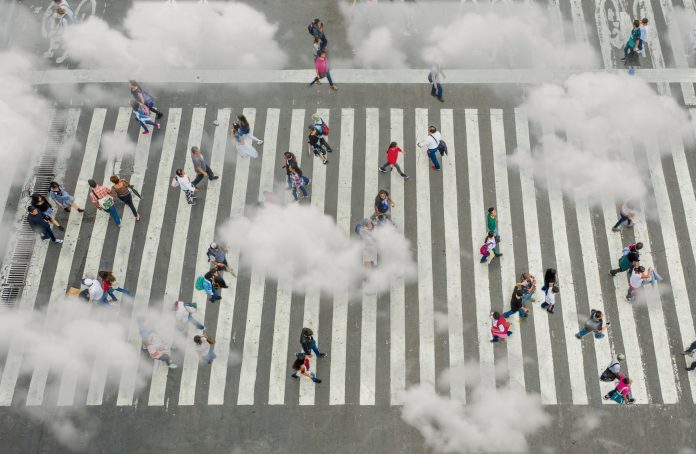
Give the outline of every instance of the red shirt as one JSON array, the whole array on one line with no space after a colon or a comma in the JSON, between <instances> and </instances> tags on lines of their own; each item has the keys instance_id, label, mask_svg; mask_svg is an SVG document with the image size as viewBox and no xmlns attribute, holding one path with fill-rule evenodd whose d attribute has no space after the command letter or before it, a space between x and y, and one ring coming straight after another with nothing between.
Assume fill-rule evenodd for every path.
<instances>
[{"instance_id":1,"label":"red shirt","mask_svg":"<svg viewBox=\"0 0 696 454\"><path fill-rule=\"evenodd\" d=\"M387 162L391 165L392 165L396 164L398 159L398 154L403 151L397 146L398 147L389 148L387 151Z\"/></svg>"}]
</instances>

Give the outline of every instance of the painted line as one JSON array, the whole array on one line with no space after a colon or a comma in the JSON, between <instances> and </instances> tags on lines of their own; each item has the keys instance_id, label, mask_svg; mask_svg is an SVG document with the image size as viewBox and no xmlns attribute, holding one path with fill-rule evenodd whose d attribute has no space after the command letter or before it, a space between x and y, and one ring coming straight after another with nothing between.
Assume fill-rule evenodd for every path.
<instances>
[{"instance_id":1,"label":"painted line","mask_svg":"<svg viewBox=\"0 0 696 454\"><path fill-rule=\"evenodd\" d=\"M507 308L507 298L511 293L516 282L515 269L515 259L513 243L513 234L511 224L511 211L510 204L507 159L504 125L504 113L502 109L491 109L490 113L496 196L496 209L498 217L498 227L501 238L501 245L506 258L500 262L501 272L501 283L503 299L503 306ZM506 339L509 379L510 388L525 392L524 361L522 349L520 327L517 334ZM519 326L519 319L516 324Z\"/></svg>"},{"instance_id":2,"label":"painted line","mask_svg":"<svg viewBox=\"0 0 696 454\"><path fill-rule=\"evenodd\" d=\"M462 379L450 380L450 396L462 402L466 402L466 395L464 374L465 360L464 345L461 277L461 261L460 235L458 217L458 198L456 166L456 157L453 113L453 109L441 109L440 114L440 130L443 139L448 145L447 165L442 166L443 183L444 231L446 275L449 363L450 370Z\"/></svg>"},{"instance_id":3,"label":"painted line","mask_svg":"<svg viewBox=\"0 0 696 454\"><path fill-rule=\"evenodd\" d=\"M584 14L582 7L582 0L570 0L571 14L572 18L575 37L577 42L583 43L587 43L588 39L587 30L587 25L585 21Z\"/></svg>"},{"instance_id":4,"label":"painted line","mask_svg":"<svg viewBox=\"0 0 696 454\"><path fill-rule=\"evenodd\" d=\"M151 294L158 249L159 247L168 191L170 187L169 182L172 177L172 169L182 113L182 108L171 108L167 115L167 123L154 190L151 209L149 213L144 213L143 218L147 217L148 226L139 271L137 291L134 295L130 329L128 337L133 354L130 364L124 365L120 380L116 406L133 406L135 389L138 373L138 368L141 356L141 341L137 320L146 314Z\"/></svg>"},{"instance_id":5,"label":"painted line","mask_svg":"<svg viewBox=\"0 0 696 454\"><path fill-rule=\"evenodd\" d=\"M48 242L36 239L18 310L29 312L33 310L38 292L49 244ZM0 406L11 406L14 392L20 372L24 351L24 342L17 340L13 340L10 346L0 381ZM77 109L70 109L67 113L66 124L61 143L65 144L73 143L81 111ZM55 180L62 183L65 177L66 170L70 160L70 156L66 154L56 161L55 172ZM23 204L18 207L18 211L26 212L26 206ZM53 110L50 114L51 124L56 114Z\"/></svg>"},{"instance_id":6,"label":"painted line","mask_svg":"<svg viewBox=\"0 0 696 454\"><path fill-rule=\"evenodd\" d=\"M376 358L377 304L377 293L363 288L362 295L362 312L360 338L360 394L359 401L360 405L375 405ZM374 211L374 198L377 194L378 188L378 181L379 121L379 109L367 107L366 112L365 174L364 193L364 213L370 213ZM363 261L378 261L378 257L373 248L367 248L363 254ZM403 211L404 200L393 199L397 205L391 211Z\"/></svg>"},{"instance_id":7,"label":"painted line","mask_svg":"<svg viewBox=\"0 0 696 454\"><path fill-rule=\"evenodd\" d=\"M113 274L119 279L121 285L125 285L127 274L129 258L136 221L130 214L124 219L123 215L116 248L112 269ZM102 405L110 360L109 355L98 355L95 360L88 389L86 405ZM142 188L149 154L152 134L146 135L139 134L138 140L135 151L133 172L128 181L136 188ZM130 118L131 108L122 108L119 112L116 131L119 130L119 121L125 121L124 136L127 132L127 122ZM113 175L121 175L121 163L123 152L121 151L114 164ZM138 209L140 201L139 197L133 197L134 206ZM121 114L129 116L126 120L121 120ZM130 212L129 208L124 205L124 213Z\"/></svg>"},{"instance_id":8,"label":"painted line","mask_svg":"<svg viewBox=\"0 0 696 454\"><path fill-rule=\"evenodd\" d=\"M75 254L78 238L83 218L82 214L71 211L65 230L64 241L62 245L58 261L46 312L47 317L53 317L59 308L59 301L64 297L67 287L73 258ZM77 186L73 195L78 205L86 206L88 202L88 186L84 183L93 176L97 156L107 109L98 108L94 109L86 144ZM36 365L32 376L26 401L26 405L39 405L43 403L45 389L50 367L49 363L44 362Z\"/></svg>"},{"instance_id":9,"label":"painted line","mask_svg":"<svg viewBox=\"0 0 696 454\"><path fill-rule=\"evenodd\" d=\"M292 290L292 282L290 276L278 278L275 313L272 352L269 383L269 405L283 405L285 398L285 387L288 379L287 372L287 356L289 344L289 336ZM301 150L296 155L299 164L303 149L304 139L304 123L305 113L304 109L293 109L290 129L289 150ZM287 188L287 184L284 179L283 187Z\"/></svg>"},{"instance_id":10,"label":"painted line","mask_svg":"<svg viewBox=\"0 0 696 454\"><path fill-rule=\"evenodd\" d=\"M523 208L529 272L536 276L543 276L540 239L538 221L536 198L533 175L531 171L525 166L520 166L519 170L523 203ZM548 314L538 310L532 310L534 321L537 350L537 359L539 371L540 390L542 403L546 405L555 405L557 401L553 359L548 321ZM531 159L531 151L527 115L519 108L515 108L515 115L517 144L519 152L524 154Z\"/></svg>"},{"instance_id":11,"label":"painted line","mask_svg":"<svg viewBox=\"0 0 696 454\"><path fill-rule=\"evenodd\" d=\"M683 33L679 26L679 21L674 19L676 18L672 0L660 0L662 10L666 23L669 41L672 52L674 64L679 68L689 68L687 60L687 54L689 50L684 48L682 36L686 36L689 33ZM682 82L680 85L685 105L696 105L696 96L693 83L686 83ZM693 15L694 13L693 5L690 1L686 0L684 4L685 9ZM649 43L652 43L653 35L658 36L657 29L650 29ZM650 27L656 27L654 20ZM664 67L664 60L661 65ZM648 14L652 14L651 10ZM654 15L649 16L654 18Z\"/></svg>"},{"instance_id":12,"label":"painted line","mask_svg":"<svg viewBox=\"0 0 696 454\"><path fill-rule=\"evenodd\" d=\"M662 70L666 69L660 42L660 34L655 19L650 26L650 34L648 38L648 49L650 53L650 58L655 69ZM653 11L651 1L641 1L642 11L646 17L652 18L656 17ZM661 93L669 95L671 91L668 83L662 82L658 82L658 89ZM666 15L665 16L666 20L669 20ZM664 0L660 0L662 1L664 7Z\"/></svg>"},{"instance_id":13,"label":"painted line","mask_svg":"<svg viewBox=\"0 0 696 454\"><path fill-rule=\"evenodd\" d=\"M557 69L476 69L462 70L448 69L447 74L447 84L536 84L550 82L562 82L572 75L586 73L601 73L626 74L625 69L614 69L610 38L602 38L603 34L608 36L609 32L602 27L598 27L603 56L606 69L589 70ZM262 84L277 83L305 84L315 75L313 70L206 70L192 69L170 70L145 70L140 79L144 83L238 84ZM79 70L54 70L27 72L25 79L36 85L88 83L121 83L132 76L131 72L126 70L107 69L91 70L77 69ZM337 81L346 84L426 84L427 69L352 69L344 68L336 71ZM636 75L649 83L674 83L681 82L692 83L696 82L696 74L691 70L684 68L658 68L656 69L636 69Z\"/></svg>"},{"instance_id":14,"label":"painted line","mask_svg":"<svg viewBox=\"0 0 696 454\"><path fill-rule=\"evenodd\" d=\"M338 292L334 297L332 324L332 332L330 372L330 382L329 401L330 405L345 405L346 355L347 321L348 311L348 292ZM336 221L339 228L343 229L346 235L350 235L351 227L352 156L353 152L354 128L354 108L343 108L341 113L340 163L339 172Z\"/></svg>"},{"instance_id":15,"label":"painted line","mask_svg":"<svg viewBox=\"0 0 696 454\"><path fill-rule=\"evenodd\" d=\"M470 218L480 222L472 222L472 229L471 246L473 252L478 251L486 236L485 219L485 209L483 203L482 167L480 153L479 117L477 109L465 109L468 169L468 177L470 196ZM490 259L485 266L479 263L479 254L474 253L472 258L475 262L473 267L474 271L476 310L476 321L478 340L480 374L481 384L488 384L495 383L494 353L490 339L490 311L489 272L488 265L494 260L508 260L506 259Z\"/></svg>"},{"instance_id":16,"label":"painted line","mask_svg":"<svg viewBox=\"0 0 696 454\"><path fill-rule=\"evenodd\" d=\"M563 195L559 179L553 173L553 169L549 166L546 170L547 178L547 192L550 206L555 214L551 216L551 222L555 257L560 289L558 307L562 316L568 362L570 387L573 405L588 405L588 399L585 379L582 346L582 342L575 338L578 328L578 321L577 306L575 298L575 286L572 276L572 269L568 243ZM550 130L544 125L544 135L550 134ZM546 148L542 147L542 153L546 153Z\"/></svg>"},{"instance_id":17,"label":"painted line","mask_svg":"<svg viewBox=\"0 0 696 454\"><path fill-rule=\"evenodd\" d=\"M315 339L321 351L321 346L318 335L319 329L320 291L316 287L306 292L304 308L303 327L308 327L313 330ZM311 205L319 211L324 213L325 200L326 178L326 166L314 161L311 191ZM316 384L310 380L302 379L299 385L299 405L314 405ZM317 112L326 123L330 126L330 113L329 109L318 109ZM318 374L318 365L316 356L312 355L310 359L310 369Z\"/></svg>"},{"instance_id":18,"label":"painted line","mask_svg":"<svg viewBox=\"0 0 696 454\"><path fill-rule=\"evenodd\" d=\"M230 353L237 285L237 279L230 279L224 296L220 301L216 331L216 338L215 351L217 358L212 362L210 381L208 392L208 405L222 405L224 401L227 373L229 366ZM237 155L229 219L234 219L244 216L250 163L250 158L242 158ZM228 252L228 262L239 271L240 251L233 249ZM255 110L253 110L254 118L250 118L250 110L244 108L243 113L251 124L255 117Z\"/></svg>"},{"instance_id":19,"label":"painted line","mask_svg":"<svg viewBox=\"0 0 696 454\"><path fill-rule=\"evenodd\" d=\"M405 340L406 333L405 322L405 285L404 278L395 276L390 283L390 310L389 314L390 326L390 405L399 405L403 403L402 395L405 390L406 376L405 357L406 353ZM400 234L404 233L405 204L404 191L404 180L398 173L392 170L390 180L391 194L394 199L399 201L403 206L392 213L392 218ZM390 141L396 141L403 150L408 153L410 148L406 147L403 136L403 110L392 108L390 112ZM404 163L404 159L400 157L400 166L404 173L408 173Z\"/></svg>"},{"instance_id":20,"label":"painted line","mask_svg":"<svg viewBox=\"0 0 696 454\"><path fill-rule=\"evenodd\" d=\"M419 147L416 152L417 214L417 245L419 336L419 355L420 383L435 385L434 311L433 280L432 262L430 185L430 163L425 149ZM428 109L417 108L415 112L415 133L416 137L426 138L428 126Z\"/></svg>"}]
</instances>

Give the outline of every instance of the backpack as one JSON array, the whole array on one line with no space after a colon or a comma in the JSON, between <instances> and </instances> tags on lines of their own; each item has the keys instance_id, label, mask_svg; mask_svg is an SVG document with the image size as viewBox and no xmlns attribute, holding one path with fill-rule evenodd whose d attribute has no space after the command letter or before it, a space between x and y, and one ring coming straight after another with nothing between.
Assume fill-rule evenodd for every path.
<instances>
[{"instance_id":1,"label":"backpack","mask_svg":"<svg viewBox=\"0 0 696 454\"><path fill-rule=\"evenodd\" d=\"M444 140L440 140L439 144L438 145L438 151L439 151L441 156L447 155L448 153L447 145L446 144Z\"/></svg>"},{"instance_id":2,"label":"backpack","mask_svg":"<svg viewBox=\"0 0 696 454\"><path fill-rule=\"evenodd\" d=\"M322 120L321 127L321 131L322 135L327 136L329 135L330 130L327 124Z\"/></svg>"},{"instance_id":3,"label":"backpack","mask_svg":"<svg viewBox=\"0 0 696 454\"><path fill-rule=\"evenodd\" d=\"M310 35L315 36L315 30L316 28L314 22L311 22L308 26L308 31Z\"/></svg>"},{"instance_id":4,"label":"backpack","mask_svg":"<svg viewBox=\"0 0 696 454\"><path fill-rule=\"evenodd\" d=\"M488 245L487 243L482 246L481 246L480 250L480 254L484 256L490 255L489 254L488 249Z\"/></svg>"},{"instance_id":5,"label":"backpack","mask_svg":"<svg viewBox=\"0 0 696 454\"><path fill-rule=\"evenodd\" d=\"M428 83L429 81L432 85L432 72L429 72L428 77L427 77L428 79Z\"/></svg>"},{"instance_id":6,"label":"backpack","mask_svg":"<svg viewBox=\"0 0 696 454\"><path fill-rule=\"evenodd\" d=\"M205 278L204 276L199 276L196 278L195 285L196 290L204 290L204 286Z\"/></svg>"}]
</instances>

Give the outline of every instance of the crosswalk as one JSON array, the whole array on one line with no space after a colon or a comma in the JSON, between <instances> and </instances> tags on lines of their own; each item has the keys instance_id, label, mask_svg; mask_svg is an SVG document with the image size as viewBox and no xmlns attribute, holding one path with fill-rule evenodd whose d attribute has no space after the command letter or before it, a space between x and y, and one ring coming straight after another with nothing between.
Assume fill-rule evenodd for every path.
<instances>
[{"instance_id":1,"label":"crosswalk","mask_svg":"<svg viewBox=\"0 0 696 454\"><path fill-rule=\"evenodd\" d=\"M111 173L121 173L143 192L140 223L127 212L118 231L103 213L90 221L75 212L69 213L62 248L37 244L19 310L45 309L49 315L59 313L62 294L92 270L109 267L136 296L117 310L127 320L128 362L120 365L95 352L90 376L74 376L69 362L57 370L46 363L31 364L20 344L13 344L1 359L0 406L21 405L93 406L250 405L400 405L403 391L415 383L436 383L442 370L537 393L546 405L600 405L609 385L596 379L615 352L625 352L637 404L693 403L696 396L696 377L685 372L679 352L696 337L684 268L696 261L696 247L691 242L696 214L696 203L687 155L690 146L677 137L649 137L626 152L629 158L649 160L651 195L646 204L656 204L660 223L647 219L621 234L610 232L617 215L612 201L593 207L582 194L562 194L557 181L537 182L531 167L509 165L515 151L532 162L531 154L545 130L532 126L521 108L367 109L339 108L316 110L331 126L332 153L327 167L305 155L304 130L314 110L299 108L170 107L160 133L139 136L127 109L69 109L65 134L81 146L56 167L56 178L64 181L80 205L88 205L87 178L107 181ZM293 283L282 275L276 282L233 250L227 256L240 277L229 280L219 305L207 305L203 293L192 290L195 278L208 268L204 252L225 220L250 214L274 191L281 203L289 202L280 156L285 149L293 151L312 182L308 204L332 217L347 236L355 223L370 213L379 188L387 188L396 203L392 219L410 241L419 276L414 283L395 278L384 295L364 292L360 301L350 301L348 293L293 292ZM177 296L198 303L198 316L217 340L213 365L200 365L192 345L172 354L180 367L174 371L142 354L136 321L149 310L160 309L168 322L163 337L172 340L175 322L169 308ZM489 343L489 312L507 309L514 282L524 270L540 278L547 267L557 267L561 291L556 315L550 316L535 303L530 318L521 322L513 315L513 336L501 346ZM645 243L644 263L657 266L667 279L642 307L625 302L626 280L608 278L608 269L617 262L622 245L636 239ZM169 182L176 167L194 174L188 150L200 145L220 180L203 184L198 205L190 207L179 191L169 191ZM289 366L303 325L311 327L326 358L311 360L323 384L289 379ZM228 133L232 117L242 112L264 142L257 160L237 158ZM490 205L498 209L504 258L480 265L477 252L485 232L485 211ZM438 125L449 148L441 173L431 171L426 152L415 147L430 124ZM580 323L593 307L604 311L612 323L604 340L574 339ZM397 141L405 152L401 165L411 178L376 171L390 142ZM104 134L136 138L135 154L107 154L101 145ZM451 379L445 392L464 401L470 400L471 383ZM666 168L673 169L678 184L668 184ZM435 318L445 312L447 323L440 330ZM677 225L685 222L689 235L678 235ZM670 150L663 160L656 151L662 145Z\"/></svg>"}]
</instances>

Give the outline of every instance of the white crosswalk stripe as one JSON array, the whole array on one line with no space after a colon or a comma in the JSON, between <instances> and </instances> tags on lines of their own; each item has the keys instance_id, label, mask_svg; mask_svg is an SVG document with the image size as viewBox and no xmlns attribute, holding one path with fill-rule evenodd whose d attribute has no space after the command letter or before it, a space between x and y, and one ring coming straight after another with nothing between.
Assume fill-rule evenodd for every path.
<instances>
[{"instance_id":1,"label":"white crosswalk stripe","mask_svg":"<svg viewBox=\"0 0 696 454\"><path fill-rule=\"evenodd\" d=\"M22 345L12 345L2 364L0 406L20 405L17 395L27 393L26 405L150 405L341 405L354 402L360 405L399 404L409 381L434 384L445 366L460 372L476 355L483 383L495 383L494 347L490 342L490 313L493 307L507 310L510 293L522 270L543 277L538 199L547 197L554 212L548 227L553 235L543 243L552 245L561 290L557 315L551 316L531 302L533 327L512 317L514 335L500 349L507 358L507 381L514 388L540 393L543 404L599 405L609 385L599 382L585 358L601 373L615 352L624 352L637 404L672 404L695 399L696 377L684 374L674 346L691 343L695 334L691 312L683 266L696 256L696 246L677 236L678 221L672 207L682 201L689 237L695 236L696 203L684 145L679 137L672 137L663 145L673 161L678 185L668 186L656 137L636 146L636 160L647 154L660 227L638 222L633 234L646 245L642 265L651 266L657 253L653 245L664 242L667 283L647 298L648 332L639 331L638 309L625 301L625 274L612 280L600 272L599 245L607 243L612 267L616 265L622 246L621 235L610 231L616 217L613 202L606 202L597 210L605 220L593 218L594 209L581 194L562 194L558 180L540 188L530 168L510 166L508 157L516 147L525 156L540 138L531 135L524 111L499 109L389 109L384 117L378 108L316 110L337 131L329 166L312 161L310 205L328 213L327 201L337 197L336 218L340 230L351 236L354 222L372 212L384 154L379 145L396 141L407 154L399 158L402 170L416 177L408 181L393 171L386 181L396 205L391 213L397 229L410 236L418 266L415 306L408 308L404 279L394 279L383 296L364 289L358 311L349 310L348 292L325 296L333 304L321 305L322 295L316 288L305 292L303 310L292 307L293 282L281 276L276 290L268 294L270 276L251 266L250 279L239 282L228 274L219 306L208 305L205 293L193 290L195 278L209 269L205 251L215 236L222 204L230 203L230 218L245 216L247 200L266 201L270 193L287 185L278 145L286 140L300 163L305 150L305 122L312 109L243 108L251 124L262 124L264 144L258 161L237 157L234 172L224 171L230 141L229 125L233 109L189 109L170 108L163 137L138 136L130 182L137 188L154 179L149 211L142 214L147 231L141 251L137 251L136 222L126 206L121 229L114 230L106 213L97 213L94 225L81 238L82 214L70 213L63 246L54 250L41 243L36 246L20 310L33 310L42 281L52 293L44 307L54 315L77 267L90 277L108 260L106 242L116 241L112 269L123 286L127 277L137 283L132 306L125 302L118 310L132 322L126 329L133 359L126 366L113 364L108 355L94 355L90 377L71 376L71 363L53 371L48 364L34 364L27 383L20 380L25 360ZM183 347L171 354L181 368L173 372L141 351L138 321L150 309L161 309L171 330L161 334L168 340L174 340L173 300L192 294L199 308L196 316L217 339L214 363L201 365L191 340L197 329L189 326ZM122 161L132 159L119 154L97 159L108 110L96 108L77 143L84 143L75 193L78 205L88 201L87 180L104 168L103 179L121 173ZM201 222L179 191L167 204L173 170L180 166L193 177L189 150L206 138L212 114L218 120L207 156L220 180L204 182L200 196ZM312 358L312 367L325 383L301 380L296 388L288 374L302 326L311 328L326 358ZM494 192L501 238L500 273L476 261L485 230L484 194ZM580 296L586 293L590 306L619 316L603 340L574 339L587 307ZM431 170L426 151L403 142L409 138L424 139L428 125L437 124L449 148L441 173ZM447 323L442 332L435 330L435 296L441 287L446 298ZM515 225L511 220L516 179L520 181L523 224ZM129 136L130 111L122 108L116 114L115 136ZM250 273L245 257L231 249L227 257L235 272ZM64 140L78 134L77 121L87 114L71 108ZM449 394L463 401L472 401L461 379L449 382ZM364 133L365 158L353 155L355 136ZM186 268L186 244L198 245L191 269ZM166 249L166 274L156 275L158 256ZM435 231L444 231L445 255L436 250ZM360 368L349 363L348 349L359 351ZM42 267L50 253L58 263L55 271ZM56 180L65 178L67 161L56 168ZM465 332L466 313L476 324L475 332ZM152 153L159 155L157 168L146 168ZM115 375L117 394L109 392L108 377ZM676 311L678 326L668 326L670 311ZM380 258L367 251L362 259L379 263ZM654 353L656 365L649 367L643 361ZM162 231L165 220L174 224L169 234ZM491 162L494 181L484 178ZM182 150L184 162L175 161L176 149ZM288 389L297 389L297 399L287 397ZM238 301L239 293L248 291L248 301ZM554 363L554 356L568 357L568 362ZM612 281L611 291L604 291L601 283ZM442 195L430 192L439 185L442 178ZM525 250L525 270L517 269ZM468 197L456 189L462 184L468 189ZM503 301L490 301L502 289ZM243 326L242 336L232 331L235 325ZM387 337L386 349L379 343L382 333ZM471 220L471 238L463 219ZM405 124L413 128L413 135L405 134ZM155 276L164 281L163 289L156 285ZM582 269L584 280L572 279ZM483 153L490 143L493 156ZM473 277L462 274L473 266ZM406 317L417 314L417 325ZM74 258L84 253L84 265ZM566 384L571 394L559 394ZM674 308L663 305L673 297Z\"/></svg>"}]
</instances>

